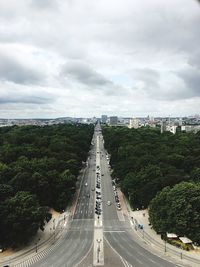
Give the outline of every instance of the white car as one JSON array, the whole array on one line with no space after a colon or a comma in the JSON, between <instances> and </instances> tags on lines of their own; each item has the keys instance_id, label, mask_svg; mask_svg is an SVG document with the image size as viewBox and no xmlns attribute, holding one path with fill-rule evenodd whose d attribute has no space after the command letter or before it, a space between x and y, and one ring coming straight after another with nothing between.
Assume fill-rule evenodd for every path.
<instances>
[{"instance_id":1,"label":"white car","mask_svg":"<svg viewBox=\"0 0 200 267\"><path fill-rule=\"evenodd\" d=\"M110 206L111 205L111 201L107 201L107 205Z\"/></svg>"},{"instance_id":2,"label":"white car","mask_svg":"<svg viewBox=\"0 0 200 267\"><path fill-rule=\"evenodd\" d=\"M117 203L117 209L120 210L121 210L121 204L119 203Z\"/></svg>"}]
</instances>

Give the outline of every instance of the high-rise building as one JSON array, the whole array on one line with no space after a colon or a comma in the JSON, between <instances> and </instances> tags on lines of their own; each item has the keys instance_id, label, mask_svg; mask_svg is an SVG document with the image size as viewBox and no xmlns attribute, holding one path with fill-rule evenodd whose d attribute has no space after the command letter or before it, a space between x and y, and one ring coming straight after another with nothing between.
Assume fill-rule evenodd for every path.
<instances>
[{"instance_id":1,"label":"high-rise building","mask_svg":"<svg viewBox=\"0 0 200 267\"><path fill-rule=\"evenodd\" d=\"M108 118L107 115L102 115L101 117L101 121L102 123L106 123Z\"/></svg>"},{"instance_id":2,"label":"high-rise building","mask_svg":"<svg viewBox=\"0 0 200 267\"><path fill-rule=\"evenodd\" d=\"M118 117L116 116L111 116L110 119L110 125L112 126L116 126L118 123Z\"/></svg>"}]
</instances>

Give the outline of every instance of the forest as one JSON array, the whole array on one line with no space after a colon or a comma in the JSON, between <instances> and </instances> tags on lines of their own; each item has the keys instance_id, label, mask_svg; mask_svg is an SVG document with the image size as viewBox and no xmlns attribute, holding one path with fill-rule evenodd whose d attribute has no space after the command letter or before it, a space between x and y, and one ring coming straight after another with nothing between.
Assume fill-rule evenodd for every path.
<instances>
[{"instance_id":1,"label":"forest","mask_svg":"<svg viewBox=\"0 0 200 267\"><path fill-rule=\"evenodd\" d=\"M51 219L51 215L48 209L53 208L58 211L61 211L69 205L76 188L76 183L79 172L87 158L94 129L93 125L72 124L56 125L40 127L38 126L22 126L4 127L0 128L0 244L4 246L9 246L16 247L26 243L35 235L39 228L43 229L45 222Z\"/></svg>"},{"instance_id":2,"label":"forest","mask_svg":"<svg viewBox=\"0 0 200 267\"><path fill-rule=\"evenodd\" d=\"M178 131L175 135L169 132L164 132L162 135L159 128L148 128L144 127L137 129L130 129L123 127L113 127L103 126L103 134L105 142L105 146L111 156L110 163L113 170L112 175L117 180L119 185L129 200L134 210L135 209L149 208L150 220L153 226L156 231L174 232L178 234L185 234L196 242L200 243L200 196L199 192L200 188L200 131L196 134L192 133L187 133ZM171 207L174 207L173 212Z\"/></svg>"}]
</instances>

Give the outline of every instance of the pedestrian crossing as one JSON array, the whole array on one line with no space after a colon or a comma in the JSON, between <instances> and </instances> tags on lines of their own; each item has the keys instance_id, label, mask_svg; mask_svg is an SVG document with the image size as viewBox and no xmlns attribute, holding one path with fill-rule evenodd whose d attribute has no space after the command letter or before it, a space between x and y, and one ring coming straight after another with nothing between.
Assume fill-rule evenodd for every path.
<instances>
[{"instance_id":1,"label":"pedestrian crossing","mask_svg":"<svg viewBox=\"0 0 200 267\"><path fill-rule=\"evenodd\" d=\"M39 252L33 256L31 257L30 257L22 262L18 263L12 266L15 267L27 267L31 266L40 260L45 257L54 250L57 245L58 247L61 241L61 240L60 238L57 242L50 247L40 252Z\"/></svg>"}]
</instances>

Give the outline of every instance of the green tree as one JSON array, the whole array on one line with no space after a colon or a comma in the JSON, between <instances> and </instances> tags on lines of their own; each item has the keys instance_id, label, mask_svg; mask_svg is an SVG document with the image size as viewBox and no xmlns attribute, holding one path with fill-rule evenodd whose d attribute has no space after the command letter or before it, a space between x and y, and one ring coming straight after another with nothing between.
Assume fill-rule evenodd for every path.
<instances>
[{"instance_id":1,"label":"green tree","mask_svg":"<svg viewBox=\"0 0 200 267\"><path fill-rule=\"evenodd\" d=\"M3 242L7 245L17 246L26 243L31 237L35 235L39 228L43 229L45 221L49 216L47 210L41 207L40 206L36 196L29 194L31 193L21 191L17 193L14 197L7 199L1 206L1 211L0 218L4 217L2 225Z\"/></svg>"},{"instance_id":2,"label":"green tree","mask_svg":"<svg viewBox=\"0 0 200 267\"><path fill-rule=\"evenodd\" d=\"M189 183L187 182L183 182L176 185L172 188L166 188L161 191L151 202L149 208L150 221L156 231L172 232L178 234L176 235L184 236L184 235L196 242L200 243L200 184Z\"/></svg>"}]
</instances>

